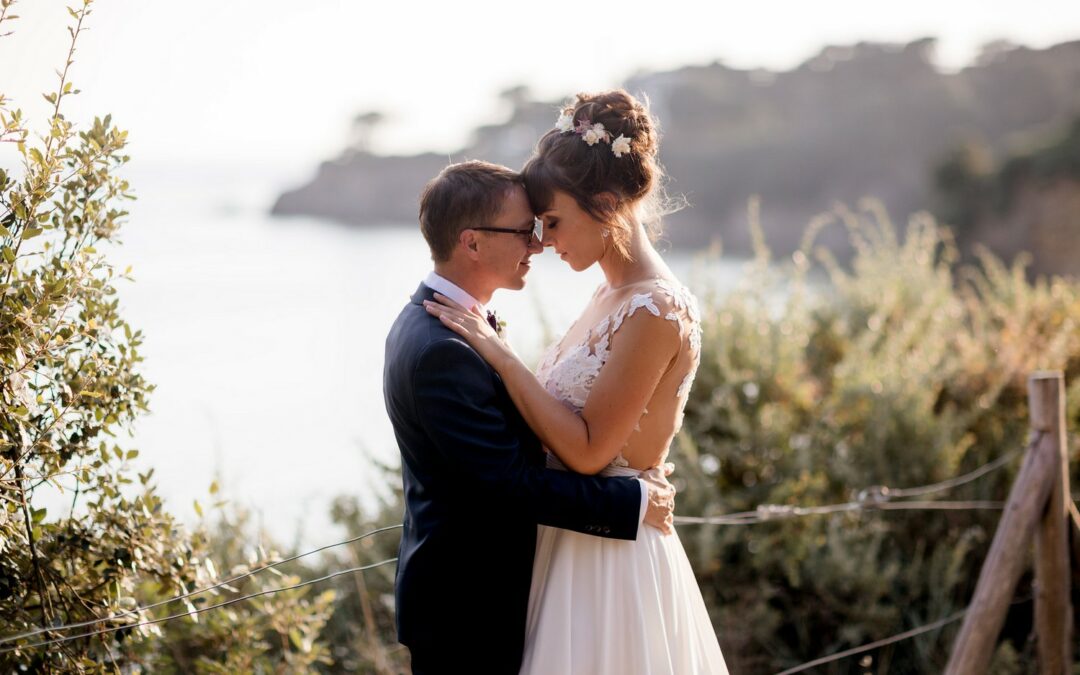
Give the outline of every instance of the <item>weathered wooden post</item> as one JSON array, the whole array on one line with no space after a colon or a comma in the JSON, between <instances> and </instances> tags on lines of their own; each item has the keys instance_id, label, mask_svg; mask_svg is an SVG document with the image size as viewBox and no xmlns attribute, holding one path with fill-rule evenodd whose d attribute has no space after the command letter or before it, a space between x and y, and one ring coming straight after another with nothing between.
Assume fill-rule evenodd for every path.
<instances>
[{"instance_id":1,"label":"weathered wooden post","mask_svg":"<svg viewBox=\"0 0 1080 675\"><path fill-rule=\"evenodd\" d=\"M973 598L969 606L945 671L947 675L981 675L987 671L995 650L995 646L1020 577L1027 565L1034 534L1042 519L1055 482L1060 483L1059 476L1061 461L1057 446L1046 439L1051 435L1039 426L1045 415L1036 418L1032 411L1032 430L1039 434L1040 441L1029 448L1010 493L988 554L980 573ZM1038 384L1045 379L1054 379L1044 374L1037 374L1029 382L1029 402L1037 399L1041 411L1043 404L1042 393L1046 385ZM1036 396L1030 395L1036 388L1041 393Z\"/></svg>"},{"instance_id":2,"label":"weathered wooden post","mask_svg":"<svg viewBox=\"0 0 1080 675\"><path fill-rule=\"evenodd\" d=\"M1054 455L1058 460L1051 481L1051 489L1047 505L1036 530L1035 581L1035 623L1040 671L1043 675L1064 675L1071 670L1071 635L1072 627L1070 563L1068 539L1070 495L1065 414L1065 387L1063 374L1059 372L1037 372L1029 378L1029 400L1032 428L1044 432L1039 444L1046 446L1045 453Z\"/></svg>"}]
</instances>

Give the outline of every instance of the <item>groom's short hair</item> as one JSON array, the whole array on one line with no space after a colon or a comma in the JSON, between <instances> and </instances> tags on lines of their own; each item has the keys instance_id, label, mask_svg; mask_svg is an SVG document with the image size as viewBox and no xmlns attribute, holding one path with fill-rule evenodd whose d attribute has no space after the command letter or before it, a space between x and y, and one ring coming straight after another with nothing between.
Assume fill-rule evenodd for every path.
<instances>
[{"instance_id":1,"label":"groom's short hair","mask_svg":"<svg viewBox=\"0 0 1080 675\"><path fill-rule=\"evenodd\" d=\"M498 215L509 190L516 185L523 185L520 174L506 167L488 162L473 160L447 166L425 186L420 200L419 219L421 230L428 244L434 262L448 261L463 229L488 226Z\"/></svg>"}]
</instances>

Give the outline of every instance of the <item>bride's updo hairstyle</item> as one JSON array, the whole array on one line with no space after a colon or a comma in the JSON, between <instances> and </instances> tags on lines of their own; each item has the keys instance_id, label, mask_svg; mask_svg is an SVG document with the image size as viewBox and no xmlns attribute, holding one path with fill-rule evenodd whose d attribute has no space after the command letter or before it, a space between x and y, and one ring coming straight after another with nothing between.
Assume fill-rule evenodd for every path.
<instances>
[{"instance_id":1,"label":"bride's updo hairstyle","mask_svg":"<svg viewBox=\"0 0 1080 675\"><path fill-rule=\"evenodd\" d=\"M661 217L672 211L663 189L664 173L658 159L659 132L646 106L624 90L619 89L593 94L578 94L575 102L564 107L558 125L543 136L522 172L531 207L538 214L550 209L556 189L572 196L580 207L605 226L616 249L625 257L629 257L628 246L636 219L641 219L651 240L659 234ZM601 138L586 136L586 129L602 123ZM599 198L602 192L614 195L615 201Z\"/></svg>"}]
</instances>

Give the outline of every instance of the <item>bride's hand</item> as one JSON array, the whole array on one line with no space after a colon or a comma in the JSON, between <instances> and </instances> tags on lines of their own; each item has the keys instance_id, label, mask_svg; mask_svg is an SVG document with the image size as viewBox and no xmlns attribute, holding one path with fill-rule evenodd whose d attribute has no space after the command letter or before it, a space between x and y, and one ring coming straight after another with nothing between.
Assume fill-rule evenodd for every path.
<instances>
[{"instance_id":1,"label":"bride's hand","mask_svg":"<svg viewBox=\"0 0 1080 675\"><path fill-rule=\"evenodd\" d=\"M498 335L486 319L474 308L467 308L436 292L434 298L439 302L424 301L424 307L431 314L439 318L442 323L459 335L489 363L498 370L500 359L513 354L510 348Z\"/></svg>"}]
</instances>

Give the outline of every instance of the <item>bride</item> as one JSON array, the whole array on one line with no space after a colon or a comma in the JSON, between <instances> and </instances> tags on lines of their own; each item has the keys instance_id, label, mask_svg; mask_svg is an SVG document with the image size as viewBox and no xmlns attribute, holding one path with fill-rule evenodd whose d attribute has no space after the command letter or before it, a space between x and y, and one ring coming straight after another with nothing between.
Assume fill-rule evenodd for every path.
<instances>
[{"instance_id":1,"label":"bride","mask_svg":"<svg viewBox=\"0 0 1080 675\"><path fill-rule=\"evenodd\" d=\"M549 348L535 376L479 313L442 297L425 307L461 336L498 371L519 411L547 449L549 467L605 476L634 476L662 464L682 421L684 407L700 359L701 331L695 299L671 272L653 246L647 225L662 199L662 170L658 162L658 132L645 106L623 90L581 95L564 109L555 127L542 137L522 173L532 208L543 224L543 246L550 247L576 272L598 263L605 277L581 316L558 343ZM728 673L696 580L678 536L643 527L636 541L611 540L541 525L539 530L529 603L523 674L657 674Z\"/></svg>"}]
</instances>

